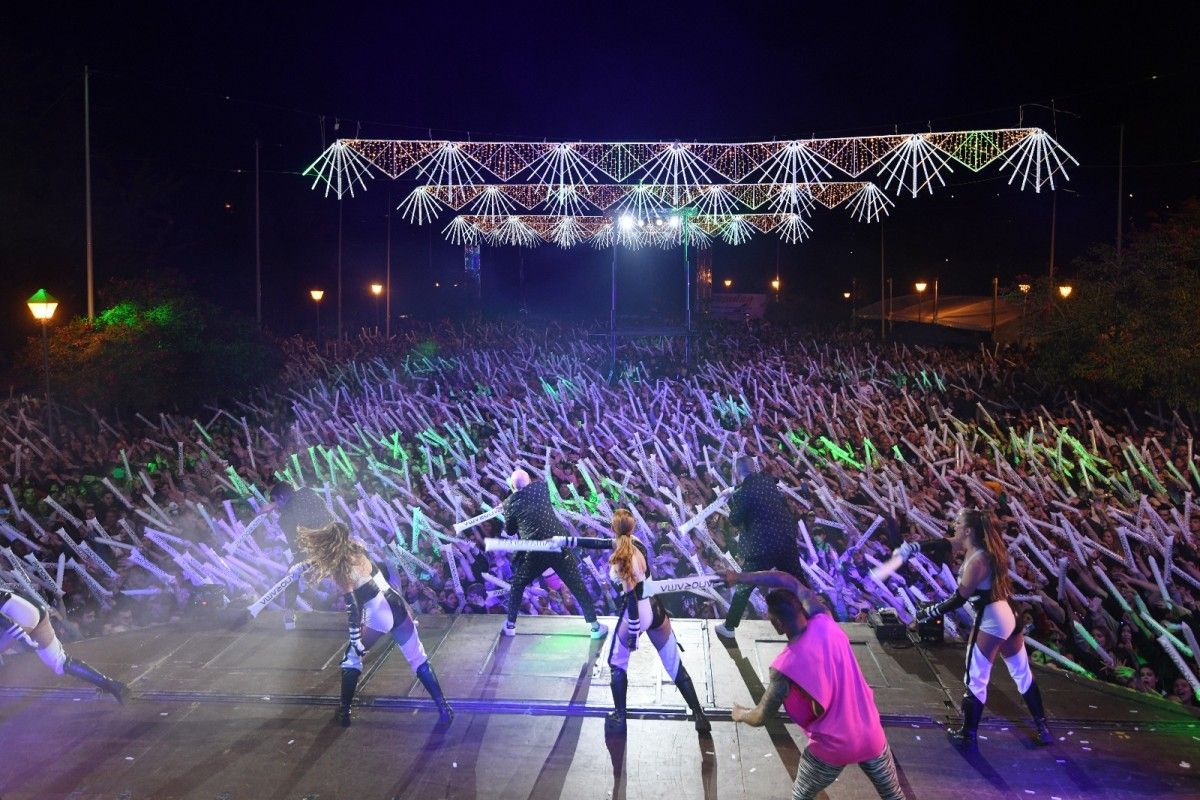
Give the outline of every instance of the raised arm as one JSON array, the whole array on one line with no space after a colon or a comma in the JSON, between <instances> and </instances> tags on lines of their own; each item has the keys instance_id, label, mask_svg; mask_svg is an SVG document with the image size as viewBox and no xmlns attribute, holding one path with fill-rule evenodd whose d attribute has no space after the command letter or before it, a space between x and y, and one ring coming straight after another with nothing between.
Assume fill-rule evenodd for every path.
<instances>
[{"instance_id":1,"label":"raised arm","mask_svg":"<svg viewBox=\"0 0 1200 800\"><path fill-rule=\"evenodd\" d=\"M790 592L798 597L802 601L805 613L810 616L827 611L817 595L808 589L793 575L777 570L739 573L732 571L725 572L725 580L727 585L741 584L748 584L764 589L779 589Z\"/></svg>"}]
</instances>

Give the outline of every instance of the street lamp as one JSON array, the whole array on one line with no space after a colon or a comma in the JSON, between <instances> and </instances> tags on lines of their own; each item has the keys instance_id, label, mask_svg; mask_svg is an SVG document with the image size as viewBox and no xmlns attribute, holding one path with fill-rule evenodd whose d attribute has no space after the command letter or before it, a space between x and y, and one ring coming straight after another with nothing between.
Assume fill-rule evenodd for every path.
<instances>
[{"instance_id":1,"label":"street lamp","mask_svg":"<svg viewBox=\"0 0 1200 800\"><path fill-rule=\"evenodd\" d=\"M723 284L726 289L730 289L732 287L733 283L732 279L727 278L723 280Z\"/></svg>"},{"instance_id":2,"label":"street lamp","mask_svg":"<svg viewBox=\"0 0 1200 800\"><path fill-rule=\"evenodd\" d=\"M318 289L312 289L309 293L311 298L314 302L316 307L316 338L319 349L321 341L320 314L320 303L325 294L324 290Z\"/></svg>"},{"instance_id":3,"label":"street lamp","mask_svg":"<svg viewBox=\"0 0 1200 800\"><path fill-rule=\"evenodd\" d=\"M919 323L923 322L923 294L929 284L923 281L917 281L914 285L918 295Z\"/></svg>"},{"instance_id":4,"label":"street lamp","mask_svg":"<svg viewBox=\"0 0 1200 800\"><path fill-rule=\"evenodd\" d=\"M370 284L370 292L375 297L376 315L376 322L377 334L379 329L380 305L380 299L384 290L384 284L376 282Z\"/></svg>"},{"instance_id":5,"label":"street lamp","mask_svg":"<svg viewBox=\"0 0 1200 800\"><path fill-rule=\"evenodd\" d=\"M50 439L54 439L53 418L51 411L50 388L50 375L47 327L57 308L59 302L44 289L40 289L28 299L27 304L34 318L41 323L45 380L45 395L47 430Z\"/></svg>"},{"instance_id":6,"label":"street lamp","mask_svg":"<svg viewBox=\"0 0 1200 800\"><path fill-rule=\"evenodd\" d=\"M775 299L778 303L780 299L781 282L779 278L777 277L770 282L770 285L775 294Z\"/></svg>"},{"instance_id":7,"label":"street lamp","mask_svg":"<svg viewBox=\"0 0 1200 800\"><path fill-rule=\"evenodd\" d=\"M1073 291L1073 287L1070 285L1061 285L1057 287L1060 295L1063 300L1067 299L1071 295Z\"/></svg>"},{"instance_id":8,"label":"street lamp","mask_svg":"<svg viewBox=\"0 0 1200 800\"><path fill-rule=\"evenodd\" d=\"M1024 338L1026 330L1026 321L1027 301L1028 295L1032 288L1032 284L1023 282L1018 284L1018 288L1022 295L1021 333L1021 337Z\"/></svg>"}]
</instances>

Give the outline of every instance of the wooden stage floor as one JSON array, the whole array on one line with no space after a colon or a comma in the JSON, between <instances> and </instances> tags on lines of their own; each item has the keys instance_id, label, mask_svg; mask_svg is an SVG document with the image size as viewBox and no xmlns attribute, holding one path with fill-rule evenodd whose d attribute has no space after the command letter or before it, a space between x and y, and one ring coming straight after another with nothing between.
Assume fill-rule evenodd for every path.
<instances>
[{"instance_id":1,"label":"wooden stage floor","mask_svg":"<svg viewBox=\"0 0 1200 800\"><path fill-rule=\"evenodd\" d=\"M674 620L685 663L714 722L712 735L699 735L685 719L685 706L645 640L630 664L630 722L627 737L605 739L602 717L611 707L604 642L593 642L578 618L521 618L516 638L500 637L501 616L422 617L420 636L458 716L444 730L403 658L389 642L380 642L367 658L353 727L344 730L333 721L345 633L343 614L304 614L297 629L287 632L271 613L235 632L214 623L157 627L76 643L69 650L112 676L130 682L134 697L124 708L84 685L51 675L32 654L9 656L0 671L0 800L68 798L241 800L245 798L368 799L379 798L786 798L805 739L798 727L780 720L759 730L733 724L728 717L733 704L751 705L783 640L764 622L745 622L735 647L726 647L714 633L715 620ZM1035 749L1023 706L1002 665L994 674L979 754L967 757L947 744L941 731L961 693L961 648L881 645L866 625L844 625L875 695L910 798L1042 798L1200 798L1200 720L1175 705L1039 667L1037 673L1058 743ZM826 793L831 800L876 796L862 772L850 767Z\"/></svg>"}]
</instances>

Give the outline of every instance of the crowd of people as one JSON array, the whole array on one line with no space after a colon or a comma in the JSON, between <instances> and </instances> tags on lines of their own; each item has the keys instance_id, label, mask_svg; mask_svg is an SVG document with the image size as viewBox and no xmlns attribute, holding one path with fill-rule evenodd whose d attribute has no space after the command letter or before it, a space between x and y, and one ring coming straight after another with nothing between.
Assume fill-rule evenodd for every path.
<instances>
[{"instance_id":1,"label":"crowd of people","mask_svg":"<svg viewBox=\"0 0 1200 800\"><path fill-rule=\"evenodd\" d=\"M55 626L66 641L178 619L215 591L243 607L277 581L295 560L269 497L276 484L310 487L394 577L414 613L505 613L513 577L510 554L485 552L483 539L506 535L500 517L458 530L454 525L498 506L509 493L506 478L520 468L546 481L557 516L573 534L606 536L614 510L628 507L651 568L658 577L720 573L737 566L738 543L727 507L700 514L734 483L733 463L747 455L781 487L798 521L794 534L806 583L841 621L862 620L884 605L911 624L920 606L955 590L954 566L915 556L893 575L877 580L869 574L903 542L942 539L959 511L978 507L998 515L1009 550L1015 611L1034 658L1196 707L1200 521L1192 502L1200 481L1191 416L1148 406L1129 410L1031 381L1018 354L981 347L975 350L904 347L845 332L809 335L789 330L712 329L698 343L699 358L685 366L678 340L646 340L623 343L617 375L608 374L607 343L575 328L475 322L411 330L386 340L366 335L323 351L299 339L287 343L280 385L199 415L107 416L92 410L56 409L52 434L40 401L16 396L0 404L0 584L57 609ZM552 571L530 584L515 602L522 614L580 614L584 610ZM608 576L605 552L579 554L585 587L600 613L614 613L619 595ZM707 594L664 595L671 616L724 617L734 595L716 587ZM342 599L330 584L308 581L296 601L302 609L339 609ZM970 619L962 608L945 616L947 634L966 639ZM764 614L763 599L751 594L752 613Z\"/></svg>"}]
</instances>

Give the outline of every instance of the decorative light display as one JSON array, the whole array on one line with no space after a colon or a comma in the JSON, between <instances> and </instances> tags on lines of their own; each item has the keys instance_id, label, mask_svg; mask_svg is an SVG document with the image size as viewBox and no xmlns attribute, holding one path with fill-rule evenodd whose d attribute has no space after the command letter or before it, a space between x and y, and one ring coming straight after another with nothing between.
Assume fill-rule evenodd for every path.
<instances>
[{"instance_id":1,"label":"decorative light display","mask_svg":"<svg viewBox=\"0 0 1200 800\"><path fill-rule=\"evenodd\" d=\"M877 222L894 204L883 189L914 197L944 184L955 163L976 172L994 163L1011 172L1008 183L1039 192L1067 178L1067 166L1079 163L1046 132L1037 127L744 143L484 142L343 139L335 142L304 171L326 195L353 196L375 172L417 184L397 209L413 224L431 223L449 209L460 213L442 231L455 244L491 243L530 246L549 241L565 248L586 242L596 246L676 246L687 236L689 244L704 248L715 238L738 245L759 232L774 233L789 243L805 240L813 230L807 220L817 203L829 209L844 207L858 222ZM688 208L688 219L671 224L672 214ZM883 183L883 188L861 177L873 171Z\"/></svg>"}]
</instances>

